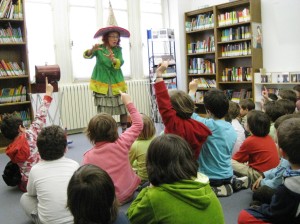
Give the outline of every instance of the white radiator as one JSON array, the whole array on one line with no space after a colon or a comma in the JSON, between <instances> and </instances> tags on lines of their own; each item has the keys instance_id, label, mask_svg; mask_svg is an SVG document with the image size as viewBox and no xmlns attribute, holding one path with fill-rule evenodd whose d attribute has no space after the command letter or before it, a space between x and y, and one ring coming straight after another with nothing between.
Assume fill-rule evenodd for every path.
<instances>
[{"instance_id":1,"label":"white radiator","mask_svg":"<svg viewBox=\"0 0 300 224\"><path fill-rule=\"evenodd\" d=\"M61 85L59 88L60 93L62 96L62 104L60 109L60 113L63 127L64 125L69 131L80 130L87 127L88 123L93 116L97 114L97 109L94 105L94 99L88 83L82 83L78 84ZM131 97L133 101L139 112L146 114L150 116L150 102L149 89L150 89L148 80L134 80L132 81L127 81L128 89L128 93ZM119 122L119 116L114 116L117 122Z\"/></svg>"}]
</instances>

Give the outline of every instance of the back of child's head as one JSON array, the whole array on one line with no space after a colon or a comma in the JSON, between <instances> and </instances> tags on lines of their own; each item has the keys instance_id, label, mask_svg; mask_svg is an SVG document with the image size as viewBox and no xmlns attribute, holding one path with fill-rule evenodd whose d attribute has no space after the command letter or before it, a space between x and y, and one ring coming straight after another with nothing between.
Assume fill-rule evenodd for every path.
<instances>
[{"instance_id":1,"label":"back of child's head","mask_svg":"<svg viewBox=\"0 0 300 224\"><path fill-rule=\"evenodd\" d=\"M293 164L300 165L300 137L299 139L300 133L300 118L291 118L282 122L279 126L277 130L278 144L279 146L286 154L290 163Z\"/></svg>"},{"instance_id":2,"label":"back of child's head","mask_svg":"<svg viewBox=\"0 0 300 224\"><path fill-rule=\"evenodd\" d=\"M278 100L278 96L274 93L268 93L268 97L273 101L274 101Z\"/></svg>"},{"instance_id":3,"label":"back of child's head","mask_svg":"<svg viewBox=\"0 0 300 224\"><path fill-rule=\"evenodd\" d=\"M289 89L283 89L279 91L278 96L282 99L287 99L293 101L295 104L297 100L297 96L296 94L293 90Z\"/></svg>"},{"instance_id":4,"label":"back of child's head","mask_svg":"<svg viewBox=\"0 0 300 224\"><path fill-rule=\"evenodd\" d=\"M143 125L143 129L139 136L138 137L139 140L146 140L150 139L156 134L156 130L155 125L152 119L148 116L144 114L142 114Z\"/></svg>"},{"instance_id":5,"label":"back of child's head","mask_svg":"<svg viewBox=\"0 0 300 224\"><path fill-rule=\"evenodd\" d=\"M70 180L67 190L67 206L71 212L74 217L74 224L93 223L113 223L116 219L118 211L118 204L115 195L115 190L113 182L110 176L102 169L94 165L88 164L82 166L76 171L74 173Z\"/></svg>"},{"instance_id":6,"label":"back of child's head","mask_svg":"<svg viewBox=\"0 0 300 224\"><path fill-rule=\"evenodd\" d=\"M231 101L229 101L229 107L228 112L225 116L225 120L229 122L233 121L232 120L237 118L240 113L240 108L238 104L238 103Z\"/></svg>"},{"instance_id":7,"label":"back of child's head","mask_svg":"<svg viewBox=\"0 0 300 224\"><path fill-rule=\"evenodd\" d=\"M247 124L249 129L254 136L263 137L267 136L270 130L270 127L271 121L268 115L261 111L255 110L251 110L247 115Z\"/></svg>"},{"instance_id":8,"label":"back of child's head","mask_svg":"<svg viewBox=\"0 0 300 224\"><path fill-rule=\"evenodd\" d=\"M176 111L177 115L178 116L184 119L187 119L191 117L194 111L195 107L195 105L193 101L189 95L183 91L179 90L170 90L169 93L170 98L173 109Z\"/></svg>"},{"instance_id":9,"label":"back of child's head","mask_svg":"<svg viewBox=\"0 0 300 224\"><path fill-rule=\"evenodd\" d=\"M284 108L285 112L285 114L291 114L295 112L296 105L295 102L292 101L287 99L280 99L275 102L280 105Z\"/></svg>"},{"instance_id":10,"label":"back of child's head","mask_svg":"<svg viewBox=\"0 0 300 224\"><path fill-rule=\"evenodd\" d=\"M0 124L1 133L2 133L5 138L12 140L19 135L19 128L20 124L23 128L23 122L21 118L15 115L10 114L4 116Z\"/></svg>"},{"instance_id":11,"label":"back of child's head","mask_svg":"<svg viewBox=\"0 0 300 224\"><path fill-rule=\"evenodd\" d=\"M197 162L194 158L192 151L188 143L184 139L179 136L172 134L166 134L156 137L150 144L147 152L146 163L147 171L150 182L155 186L167 183L173 183L173 182L185 179L190 179L197 176L197 172L198 166Z\"/></svg>"},{"instance_id":12,"label":"back of child's head","mask_svg":"<svg viewBox=\"0 0 300 224\"><path fill-rule=\"evenodd\" d=\"M275 121L274 125L275 129L279 129L278 128L282 122L288 119L293 118L300 118L300 113L295 113L293 114L287 114L280 117Z\"/></svg>"},{"instance_id":13,"label":"back of child's head","mask_svg":"<svg viewBox=\"0 0 300 224\"><path fill-rule=\"evenodd\" d=\"M66 150L67 142L66 136L64 131L61 127L56 125L52 125L44 128L42 130L39 134L37 140L37 144L38 150L40 155L43 160L50 161L58 159L64 156L65 150Z\"/></svg>"},{"instance_id":14,"label":"back of child's head","mask_svg":"<svg viewBox=\"0 0 300 224\"><path fill-rule=\"evenodd\" d=\"M248 109L246 110L250 111L255 109L255 105L252 99L246 98L248 99L244 99L240 100L239 104L242 109L244 110Z\"/></svg>"},{"instance_id":15,"label":"back of child's head","mask_svg":"<svg viewBox=\"0 0 300 224\"><path fill-rule=\"evenodd\" d=\"M106 113L100 113L96 115L89 121L89 123L87 128L85 131L86 134L89 139L93 144L104 141L113 142L117 140L119 136L117 127L118 129L117 123L111 115Z\"/></svg>"},{"instance_id":16,"label":"back of child's head","mask_svg":"<svg viewBox=\"0 0 300 224\"><path fill-rule=\"evenodd\" d=\"M299 92L300 94L300 85L298 84L299 85L295 85L293 88L293 90Z\"/></svg>"},{"instance_id":17,"label":"back of child's head","mask_svg":"<svg viewBox=\"0 0 300 224\"><path fill-rule=\"evenodd\" d=\"M224 92L218 89L212 89L208 91L207 91L204 96L204 105L207 111L208 111L217 118L221 119L222 118L227 114L229 106L229 101L227 97Z\"/></svg>"},{"instance_id":18,"label":"back of child's head","mask_svg":"<svg viewBox=\"0 0 300 224\"><path fill-rule=\"evenodd\" d=\"M264 104L264 108L265 112L269 117L271 120L271 122L275 122L277 118L286 114L286 112L282 105L278 104L277 101L268 101L268 102Z\"/></svg>"}]
</instances>

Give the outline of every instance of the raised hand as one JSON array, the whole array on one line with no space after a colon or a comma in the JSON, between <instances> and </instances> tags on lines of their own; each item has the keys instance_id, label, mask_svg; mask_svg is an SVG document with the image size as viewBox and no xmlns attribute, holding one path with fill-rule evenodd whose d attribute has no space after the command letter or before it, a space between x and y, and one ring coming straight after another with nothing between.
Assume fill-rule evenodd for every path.
<instances>
[{"instance_id":1,"label":"raised hand","mask_svg":"<svg viewBox=\"0 0 300 224\"><path fill-rule=\"evenodd\" d=\"M189 84L189 91L193 93L195 93L197 91L198 85L195 81L196 80L192 80Z\"/></svg>"},{"instance_id":2,"label":"raised hand","mask_svg":"<svg viewBox=\"0 0 300 224\"><path fill-rule=\"evenodd\" d=\"M122 102L126 105L132 102L130 95L126 93L124 93L120 90L119 90L121 97Z\"/></svg>"},{"instance_id":3,"label":"raised hand","mask_svg":"<svg viewBox=\"0 0 300 224\"><path fill-rule=\"evenodd\" d=\"M262 91L262 95L267 101L269 97L268 96L268 91L266 87L267 86L264 86L264 90Z\"/></svg>"},{"instance_id":4,"label":"raised hand","mask_svg":"<svg viewBox=\"0 0 300 224\"><path fill-rule=\"evenodd\" d=\"M157 75L157 76L161 76L162 74L163 73L164 73L167 68L169 64L169 61L163 61L157 69L156 71Z\"/></svg>"},{"instance_id":5,"label":"raised hand","mask_svg":"<svg viewBox=\"0 0 300 224\"><path fill-rule=\"evenodd\" d=\"M47 75L45 79L46 87L45 94L49 96L52 96L53 91L54 87L49 83L48 84L48 80Z\"/></svg>"}]
</instances>

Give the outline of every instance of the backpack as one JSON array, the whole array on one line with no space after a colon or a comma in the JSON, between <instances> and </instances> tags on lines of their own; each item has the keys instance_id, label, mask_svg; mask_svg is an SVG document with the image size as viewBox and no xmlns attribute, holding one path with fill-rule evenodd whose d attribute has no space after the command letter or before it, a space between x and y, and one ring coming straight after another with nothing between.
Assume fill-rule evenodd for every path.
<instances>
[{"instance_id":1,"label":"backpack","mask_svg":"<svg viewBox=\"0 0 300 224\"><path fill-rule=\"evenodd\" d=\"M9 161L5 167L4 171L2 176L5 183L9 186L17 186L21 181L21 175L19 167L17 164L10 161Z\"/></svg>"}]
</instances>

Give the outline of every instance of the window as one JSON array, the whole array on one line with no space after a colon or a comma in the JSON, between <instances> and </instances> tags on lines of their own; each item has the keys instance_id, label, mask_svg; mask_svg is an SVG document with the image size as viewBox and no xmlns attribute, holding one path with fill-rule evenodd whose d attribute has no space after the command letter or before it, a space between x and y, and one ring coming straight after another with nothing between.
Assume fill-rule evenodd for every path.
<instances>
[{"instance_id":1,"label":"window","mask_svg":"<svg viewBox=\"0 0 300 224\"><path fill-rule=\"evenodd\" d=\"M62 72L61 82L85 81L89 80L95 63L95 59L88 60L83 58L83 52L102 40L92 38L98 29L107 25L109 0L70 0L66 1L56 0L26 0L26 16L28 39L29 59L31 76L34 77L35 71L34 65L55 64L59 64ZM122 68L125 77L132 77L143 78L148 75L148 60L147 37L146 30L151 28L155 29L164 27L164 5L165 0L110 0L113 8L118 25L129 30L131 34L131 38L121 38L121 44L123 56L125 62ZM130 47L134 45L134 50ZM138 46L143 46L141 50ZM165 9L166 13L169 10Z\"/></svg>"},{"instance_id":2,"label":"window","mask_svg":"<svg viewBox=\"0 0 300 224\"><path fill-rule=\"evenodd\" d=\"M141 9L141 27L142 47L143 69L143 74L146 76L150 75L149 74L149 64L148 51L147 34L147 30L152 29L159 29L164 27L163 21L162 8L162 0L143 0L140 5Z\"/></svg>"},{"instance_id":3,"label":"window","mask_svg":"<svg viewBox=\"0 0 300 224\"><path fill-rule=\"evenodd\" d=\"M27 0L25 6L27 28L28 50L30 77L31 82L35 82L35 65L55 64L55 49L53 31L53 24L52 20L53 16L52 13L51 0L42 0L38 1ZM44 22L39 21L42 17Z\"/></svg>"},{"instance_id":4,"label":"window","mask_svg":"<svg viewBox=\"0 0 300 224\"><path fill-rule=\"evenodd\" d=\"M93 68L95 64L95 58L89 60L84 58L83 57L83 52L86 50L91 48L97 41L93 37L98 28L96 22L97 22L96 9L96 0L88 0L84 1L76 0L69 0L69 16L70 38L71 53L72 63L72 72L74 80L79 80L87 78L91 76Z\"/></svg>"}]
</instances>

